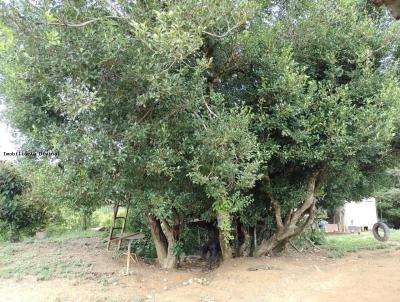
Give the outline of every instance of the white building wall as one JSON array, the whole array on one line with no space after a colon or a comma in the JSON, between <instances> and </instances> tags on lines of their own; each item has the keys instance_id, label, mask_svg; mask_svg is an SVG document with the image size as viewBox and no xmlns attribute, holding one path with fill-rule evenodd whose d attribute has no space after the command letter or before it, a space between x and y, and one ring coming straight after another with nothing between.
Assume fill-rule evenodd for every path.
<instances>
[{"instance_id":1,"label":"white building wall","mask_svg":"<svg viewBox=\"0 0 400 302\"><path fill-rule=\"evenodd\" d=\"M361 202L346 202L344 206L344 222L347 227L351 226L360 227L368 227L368 229L372 229L372 226L378 221L375 198L370 198L362 200Z\"/></svg>"}]
</instances>

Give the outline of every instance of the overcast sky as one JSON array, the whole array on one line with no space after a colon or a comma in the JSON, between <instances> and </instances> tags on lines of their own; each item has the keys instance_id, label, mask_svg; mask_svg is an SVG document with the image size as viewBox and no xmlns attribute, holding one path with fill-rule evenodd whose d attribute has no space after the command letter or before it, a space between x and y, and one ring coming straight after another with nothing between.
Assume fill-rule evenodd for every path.
<instances>
[{"instance_id":1,"label":"overcast sky","mask_svg":"<svg viewBox=\"0 0 400 302\"><path fill-rule=\"evenodd\" d=\"M18 146L14 143L14 139L12 135L12 130L8 125L3 122L1 118L0 119L0 160L9 160L13 158L9 158L5 157L3 152L11 152L16 151L18 150ZM4 109L4 105L0 104L0 118Z\"/></svg>"}]
</instances>

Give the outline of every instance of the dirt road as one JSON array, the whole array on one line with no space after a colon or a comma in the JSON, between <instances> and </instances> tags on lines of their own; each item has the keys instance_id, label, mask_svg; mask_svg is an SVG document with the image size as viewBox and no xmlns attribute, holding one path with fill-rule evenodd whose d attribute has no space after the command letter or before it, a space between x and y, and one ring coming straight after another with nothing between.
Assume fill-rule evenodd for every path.
<instances>
[{"instance_id":1,"label":"dirt road","mask_svg":"<svg viewBox=\"0 0 400 302\"><path fill-rule=\"evenodd\" d=\"M164 271L147 264L133 265L130 275L124 277L124 259L112 260L109 254L92 239L87 239L87 242L78 241L73 247L62 251L65 257L78 257L92 261L89 272L71 279L61 278L52 278L46 281L39 281L37 277L29 276L15 277L8 279L0 279L0 301L126 301L137 302L141 301L208 302L229 302L244 301L267 302L400 302L400 249L369 251L354 253L340 259L331 259L318 254L283 256L274 258L242 259L235 259L210 273L195 267L178 271ZM52 252L50 247L38 249L38 254L31 257L31 262Z\"/></svg>"}]
</instances>

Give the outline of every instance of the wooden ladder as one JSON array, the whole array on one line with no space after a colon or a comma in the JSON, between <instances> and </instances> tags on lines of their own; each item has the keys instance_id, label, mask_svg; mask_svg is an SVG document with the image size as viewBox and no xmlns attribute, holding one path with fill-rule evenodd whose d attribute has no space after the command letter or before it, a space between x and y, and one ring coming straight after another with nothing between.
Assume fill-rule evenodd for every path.
<instances>
[{"instance_id":1,"label":"wooden ladder","mask_svg":"<svg viewBox=\"0 0 400 302\"><path fill-rule=\"evenodd\" d=\"M122 216L118 216L119 212L118 214L120 208L123 207L120 203L119 201L115 201L113 207L113 213L112 226L111 226L109 238L107 246L107 250L109 250L112 241L118 238L121 238L125 230L128 213L128 206L124 207L126 208L125 214ZM121 226L116 226L116 221L120 219L123 219L122 224ZM118 241L117 248L119 250L121 245L122 239L120 239L116 241ZM116 236L114 236L114 231L119 229L120 230L120 234Z\"/></svg>"}]
</instances>

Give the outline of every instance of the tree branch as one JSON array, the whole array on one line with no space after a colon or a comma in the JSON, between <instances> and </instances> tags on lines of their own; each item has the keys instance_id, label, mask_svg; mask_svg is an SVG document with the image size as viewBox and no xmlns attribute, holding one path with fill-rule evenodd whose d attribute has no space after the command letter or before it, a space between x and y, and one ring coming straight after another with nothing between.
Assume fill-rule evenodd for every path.
<instances>
[{"instance_id":1,"label":"tree branch","mask_svg":"<svg viewBox=\"0 0 400 302\"><path fill-rule=\"evenodd\" d=\"M203 35L204 34L214 37L219 38L223 38L229 35L231 32L240 27L245 24L243 23L239 23L234 26L228 29L225 33L221 34L220 35L208 32L207 31L203 31Z\"/></svg>"},{"instance_id":2,"label":"tree branch","mask_svg":"<svg viewBox=\"0 0 400 302\"><path fill-rule=\"evenodd\" d=\"M271 189L271 182L270 178L268 174L267 174L265 175L264 176L265 181L266 180L269 187L267 194L271 202L274 209L275 217L277 225L278 231L278 232L284 229L284 226L282 218L281 209L280 203L275 199L270 189Z\"/></svg>"},{"instance_id":3,"label":"tree branch","mask_svg":"<svg viewBox=\"0 0 400 302\"><path fill-rule=\"evenodd\" d=\"M293 213L292 218L290 223L292 223L296 224L298 221L302 216L315 202L315 193L317 185L319 182L319 178L322 174L325 169L325 165L313 171L310 176L308 182L307 190L307 194L305 200L301 206L300 208L299 208Z\"/></svg>"},{"instance_id":4,"label":"tree branch","mask_svg":"<svg viewBox=\"0 0 400 302\"><path fill-rule=\"evenodd\" d=\"M60 26L71 27L80 28L78 27L83 27L92 23L106 19L110 19L125 20L125 21L128 20L127 18L118 16L103 16L105 17L100 17L89 20L86 21L81 23L76 23L60 22L52 22L47 24L51 25Z\"/></svg>"},{"instance_id":5,"label":"tree branch","mask_svg":"<svg viewBox=\"0 0 400 302\"><path fill-rule=\"evenodd\" d=\"M166 229L166 230L169 234L169 236L172 232L172 228L168 222L164 217L162 220L161 220Z\"/></svg>"},{"instance_id":6,"label":"tree branch","mask_svg":"<svg viewBox=\"0 0 400 302\"><path fill-rule=\"evenodd\" d=\"M144 114L144 116L140 118L139 123L143 122L147 117L148 116L153 112L154 108L154 106L153 106L151 107L150 107L148 111Z\"/></svg>"},{"instance_id":7,"label":"tree branch","mask_svg":"<svg viewBox=\"0 0 400 302\"><path fill-rule=\"evenodd\" d=\"M292 217L293 212L292 210L292 208L286 217L284 221L285 226L288 225Z\"/></svg>"},{"instance_id":8,"label":"tree branch","mask_svg":"<svg viewBox=\"0 0 400 302\"><path fill-rule=\"evenodd\" d=\"M211 109L204 98L203 97L203 101L208 111L212 116L217 117L217 116Z\"/></svg>"},{"instance_id":9,"label":"tree branch","mask_svg":"<svg viewBox=\"0 0 400 302\"><path fill-rule=\"evenodd\" d=\"M314 202L310 208L309 209L309 215L306 221L303 225L299 227L298 231L297 235L298 234L302 233L307 226L314 221L317 212L315 206L315 200Z\"/></svg>"},{"instance_id":10,"label":"tree branch","mask_svg":"<svg viewBox=\"0 0 400 302\"><path fill-rule=\"evenodd\" d=\"M175 207L172 207L173 219L175 225L177 224L181 224L181 219L179 214Z\"/></svg>"}]
</instances>

